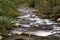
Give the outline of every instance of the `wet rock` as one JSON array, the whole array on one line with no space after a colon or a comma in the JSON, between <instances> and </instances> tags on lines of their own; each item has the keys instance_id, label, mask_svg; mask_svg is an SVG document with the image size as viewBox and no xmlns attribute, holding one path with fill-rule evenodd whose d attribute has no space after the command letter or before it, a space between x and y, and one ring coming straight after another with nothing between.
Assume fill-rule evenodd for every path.
<instances>
[{"instance_id":1,"label":"wet rock","mask_svg":"<svg viewBox=\"0 0 60 40\"><path fill-rule=\"evenodd\" d=\"M36 9L31 10L32 12L37 13L39 11Z\"/></svg>"},{"instance_id":2,"label":"wet rock","mask_svg":"<svg viewBox=\"0 0 60 40\"><path fill-rule=\"evenodd\" d=\"M4 37L0 36L0 40Z\"/></svg>"},{"instance_id":3,"label":"wet rock","mask_svg":"<svg viewBox=\"0 0 60 40\"><path fill-rule=\"evenodd\" d=\"M58 18L57 21L60 22L60 18Z\"/></svg>"}]
</instances>

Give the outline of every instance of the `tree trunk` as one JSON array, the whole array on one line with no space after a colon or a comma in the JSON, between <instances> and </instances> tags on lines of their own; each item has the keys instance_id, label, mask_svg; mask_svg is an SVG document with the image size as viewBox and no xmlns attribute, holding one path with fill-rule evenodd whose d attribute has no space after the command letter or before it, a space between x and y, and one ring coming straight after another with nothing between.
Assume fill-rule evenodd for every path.
<instances>
[{"instance_id":1,"label":"tree trunk","mask_svg":"<svg viewBox=\"0 0 60 40\"><path fill-rule=\"evenodd\" d=\"M56 5L56 0L49 0L50 4L50 11L53 12L53 9Z\"/></svg>"}]
</instances>

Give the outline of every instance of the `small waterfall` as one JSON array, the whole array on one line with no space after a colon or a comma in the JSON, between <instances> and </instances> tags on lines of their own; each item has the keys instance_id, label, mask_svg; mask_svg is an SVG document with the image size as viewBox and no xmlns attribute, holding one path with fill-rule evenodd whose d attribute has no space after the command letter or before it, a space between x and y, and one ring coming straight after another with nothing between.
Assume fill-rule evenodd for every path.
<instances>
[{"instance_id":1,"label":"small waterfall","mask_svg":"<svg viewBox=\"0 0 60 40\"><path fill-rule=\"evenodd\" d=\"M39 27L43 27L43 28L46 27L47 24L47 27L50 27L54 29L48 32L45 32L45 31L40 31L41 30L34 32L35 35L39 35L39 33L41 33L42 32L43 37L45 35L43 33L46 33L45 37L47 35L50 35L56 33L56 32L53 31L57 30L56 28L59 27L58 30L60 30L60 26L57 26L57 24L59 24L59 23L54 22L48 19L45 19L45 18L40 18L39 16L36 16L36 12L38 12L38 10L37 9L29 8L29 7L21 6L18 8L18 12L20 12L21 13L21 16L16 17L19 19L17 20L17 24L20 25L22 27L30 28L30 27L38 27L39 28ZM21 33L21 31L19 27L18 29L14 29L13 32L15 32L18 33L20 31L19 35ZM22 29L22 31L24 30L24 31L27 31L28 29ZM18 31L18 32L15 31ZM31 33L32 33L32 32ZM41 34L40 34L41 35Z\"/></svg>"}]
</instances>

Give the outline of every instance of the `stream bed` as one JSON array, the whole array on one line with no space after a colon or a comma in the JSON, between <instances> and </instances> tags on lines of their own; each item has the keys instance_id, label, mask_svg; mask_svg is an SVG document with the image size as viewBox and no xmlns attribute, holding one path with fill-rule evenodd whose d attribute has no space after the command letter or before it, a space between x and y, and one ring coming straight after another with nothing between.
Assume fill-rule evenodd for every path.
<instances>
[{"instance_id":1,"label":"stream bed","mask_svg":"<svg viewBox=\"0 0 60 40\"><path fill-rule=\"evenodd\" d=\"M39 36L47 36L52 35L58 33L60 33L60 25L59 27L60 23L57 23L49 19L43 17L37 16L36 17L36 13L39 11L36 9L24 6L19 6L18 11L20 14L21 12L21 15L15 18L19 20L16 21L16 25L21 26L17 28L16 28L11 31L11 33L16 34L21 34L23 32L30 34L36 35ZM51 30L48 29L52 28L51 29Z\"/></svg>"}]
</instances>

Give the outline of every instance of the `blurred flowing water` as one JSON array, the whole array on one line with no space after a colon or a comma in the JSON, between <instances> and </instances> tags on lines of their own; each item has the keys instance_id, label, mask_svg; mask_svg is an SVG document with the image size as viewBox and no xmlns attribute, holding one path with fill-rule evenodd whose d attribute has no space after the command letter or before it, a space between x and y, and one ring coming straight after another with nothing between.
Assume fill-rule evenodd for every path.
<instances>
[{"instance_id":1,"label":"blurred flowing water","mask_svg":"<svg viewBox=\"0 0 60 40\"><path fill-rule=\"evenodd\" d=\"M21 6L18 8L18 12L20 12L22 14L16 18L19 20L16 21L16 25L19 25L23 28L17 28L12 31L12 32L20 34L22 31L29 31L28 28L33 27L38 27L36 28L42 27L43 27L43 28L47 26L47 27L51 28L50 27L54 29L50 31L46 31L46 32L42 30L41 32L41 30L37 31L36 30L34 34L39 35L39 33L44 35L45 32L47 35L50 34L48 35L56 33L56 30L60 30L60 26L59 25L60 23L55 23L57 22L52 21L49 19L45 19L44 17L36 16L36 12L38 12L38 10L36 9L23 6ZM45 34L45 36L46 36L46 35Z\"/></svg>"}]
</instances>

